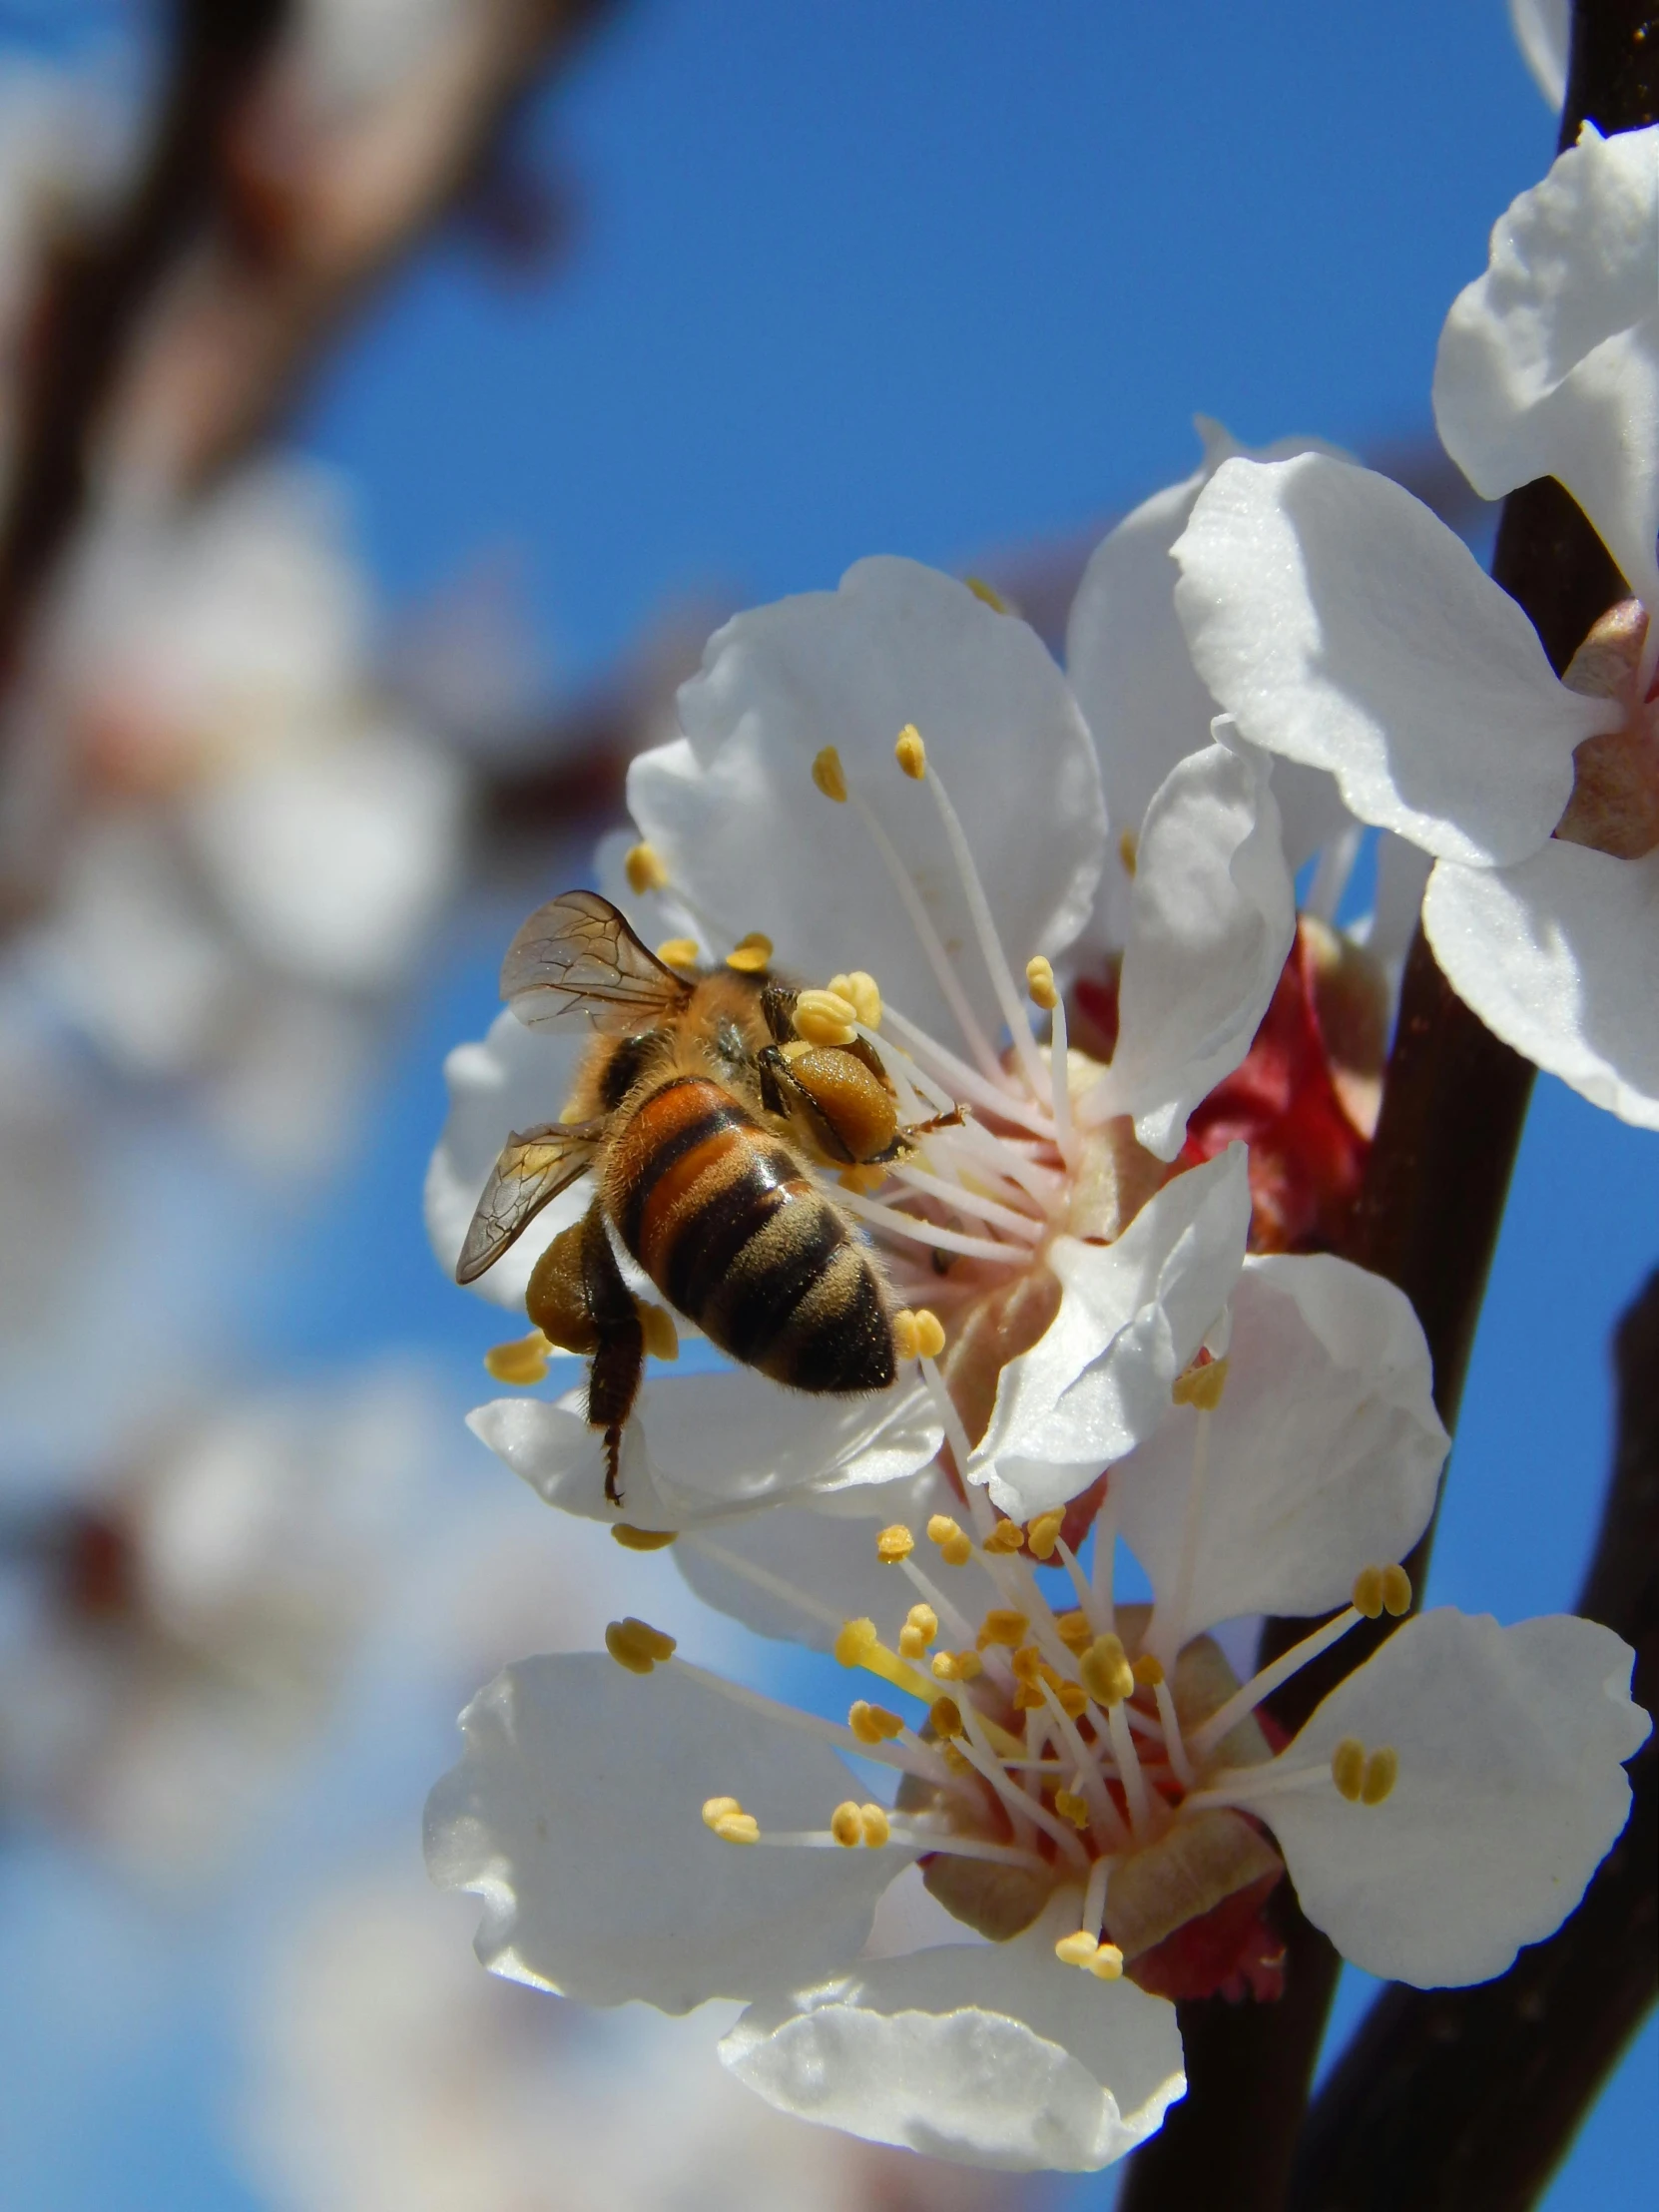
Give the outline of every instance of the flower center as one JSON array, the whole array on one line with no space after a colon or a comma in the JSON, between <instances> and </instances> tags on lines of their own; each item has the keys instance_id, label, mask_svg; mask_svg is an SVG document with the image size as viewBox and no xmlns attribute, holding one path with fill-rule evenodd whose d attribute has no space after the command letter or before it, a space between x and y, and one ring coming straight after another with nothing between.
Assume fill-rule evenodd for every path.
<instances>
[{"instance_id":1,"label":"flower center","mask_svg":"<svg viewBox=\"0 0 1659 2212\"><path fill-rule=\"evenodd\" d=\"M1659 682L1643 697L1638 696L1640 659L1648 618L1638 602L1628 599L1600 618L1576 653L1562 681L1583 696L1616 698L1627 708L1622 728L1586 740L1576 748L1574 791L1553 834L1623 859L1638 859L1659 847Z\"/></svg>"},{"instance_id":2,"label":"flower center","mask_svg":"<svg viewBox=\"0 0 1659 2212\"><path fill-rule=\"evenodd\" d=\"M959 1025L965 1058L886 1002L870 977L833 977L829 994L813 993L812 1019L828 994L846 1033L877 1046L898 1094L900 1121L914 1126L964 1107L971 1117L930 1131L885 1172L855 1169L842 1176L843 1204L875 1234L899 1298L939 1313L947 1335L941 1375L967 1445L984 1436L1002 1367L1040 1340L1059 1308L1059 1286L1047 1266L1047 1247L1061 1233L1105 1244L1114 1241L1171 1172L1136 1143L1128 1120L1097 1121L1086 1110L1102 1068L1068 1046L1065 1009L1048 958L1036 953L1025 962L1023 996L1000 938L959 818L918 731L908 725L896 741L895 760L905 777L924 786L934 803L971 922L976 947L1011 1041L1005 1054L995 1052L921 895L875 810L851 784L833 747L818 755L813 773L818 790L858 815L901 898L929 966ZM1027 1001L1049 1016L1049 1040L1038 1043ZM853 984L867 985L868 1007L854 1004Z\"/></svg>"},{"instance_id":3,"label":"flower center","mask_svg":"<svg viewBox=\"0 0 1659 2212\"><path fill-rule=\"evenodd\" d=\"M1241 1686L1212 1637L1185 1635L1179 1615L1191 1574L1153 1608L1114 1602L1115 1536L1109 1498L1096 1525L1093 1564L1085 1570L1053 1510L1024 1526L998 1517L975 1490L964 1523L936 1513L921 1534L899 1522L878 1532L875 1553L903 1584L907 1605L890 1641L868 1616L840 1623L833 1647L840 1664L870 1676L897 1705L855 1698L843 1725L798 1712L708 1674L702 1678L739 1702L785 1718L898 1774L891 1808L847 1802L827 1810L822 1831L767 1833L734 1799L710 1797L704 1820L725 1842L805 1848L898 1848L919 1859L926 1888L958 1919L994 1940L1028 1929L1060 1889L1078 1895L1078 1926L1055 1946L1058 1959L1101 1975L1167 1973L1161 1950L1185 1929L1244 1903L1252 1914L1284 1870L1269 1837L1239 1803L1281 1790L1330 1789L1361 1809L1385 1801L1399 1766L1393 1749L1345 1739L1328 1764L1284 1762L1271 1780L1260 1773L1275 1752L1256 1710L1265 1698L1364 1619L1407 1610L1411 1585L1396 1564L1363 1570L1351 1604ZM683 1537L718 1562L823 1621L823 1604L705 1536ZM673 1655L672 1641L634 1621L607 1633L612 1656L641 1672ZM1055 1606L1038 1578L1037 1563L1062 1570L1071 1604ZM1196 1395L1203 1438L1225 1375ZM1196 1516L1202 1517L1202 1467L1195 1463Z\"/></svg>"}]
</instances>

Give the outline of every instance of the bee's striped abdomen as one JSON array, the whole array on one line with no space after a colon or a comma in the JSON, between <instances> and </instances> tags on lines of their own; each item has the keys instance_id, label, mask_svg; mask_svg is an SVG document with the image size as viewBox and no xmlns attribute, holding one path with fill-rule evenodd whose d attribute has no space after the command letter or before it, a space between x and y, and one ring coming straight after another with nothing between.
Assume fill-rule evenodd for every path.
<instances>
[{"instance_id":1,"label":"bee's striped abdomen","mask_svg":"<svg viewBox=\"0 0 1659 2212\"><path fill-rule=\"evenodd\" d=\"M814 1392L882 1389L894 1379L891 1334L877 1282L865 1254L800 1164L717 1082L683 1075L654 1092L635 1112L614 1146L606 1172L608 1204L627 1247L666 1298L732 1357L786 1382Z\"/></svg>"}]
</instances>

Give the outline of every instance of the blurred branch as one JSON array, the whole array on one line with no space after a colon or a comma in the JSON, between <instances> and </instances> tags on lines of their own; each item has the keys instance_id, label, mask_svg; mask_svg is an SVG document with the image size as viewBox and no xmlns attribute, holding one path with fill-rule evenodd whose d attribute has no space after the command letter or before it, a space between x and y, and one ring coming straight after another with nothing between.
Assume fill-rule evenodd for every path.
<instances>
[{"instance_id":1,"label":"blurred branch","mask_svg":"<svg viewBox=\"0 0 1659 2212\"><path fill-rule=\"evenodd\" d=\"M231 124L287 21L289 0L180 0L174 61L148 158L125 205L104 228L60 247L44 273L18 393L15 474L0 531L0 682L14 671L33 606L88 503L93 445L137 327L164 274L223 189Z\"/></svg>"},{"instance_id":2,"label":"blurred branch","mask_svg":"<svg viewBox=\"0 0 1659 2212\"><path fill-rule=\"evenodd\" d=\"M1445 2212L1476 2204L1493 2212L1519 2212L1536 2199L1621 2050L1655 1996L1659 1908L1659 1747L1652 1736L1630 1767L1635 1801L1630 1821L1575 1912L1551 1939L1524 1949L1503 1977L1471 1988L1423 1991L1394 1985L1379 1999L1316 2102L1298 2153L1289 2199L1296 2212L1403 2205ZM1634 1698L1651 1711L1659 1697L1659 1277L1657 1271L1621 1323L1614 1342L1619 1408L1612 1476L1598 1543L1577 1610L1615 1630L1637 1649Z\"/></svg>"},{"instance_id":3,"label":"blurred branch","mask_svg":"<svg viewBox=\"0 0 1659 2212\"><path fill-rule=\"evenodd\" d=\"M1411 1299L1429 1343L1440 1416L1452 1430L1533 1079L1533 1069L1487 1032L1447 985L1419 928L1407 960L1380 1121L1347 1255L1395 1282ZM1276 1904L1287 1952L1286 1992L1276 2004L1232 2007L1219 2000L1181 2007L1190 2091L1155 2138L1134 2157L1119 2212L1178 2212L1223 2193L1233 2212L1273 2212L1284 2204L1308 2092L1340 1964L1336 1951L1283 1889ZM1543 480L1515 491L1504 503L1491 573L1530 614L1558 673L1596 616L1627 590L1587 520L1557 484ZM1573 144L1586 116L1610 133L1652 119L1659 75L1659 23L1624 0L1581 0L1575 14L1572 71L1558 144ZM1366 1661L1393 1623L1365 1624L1268 1702L1275 1720L1293 1731L1342 1678ZM1307 1621L1274 1621L1265 1624L1261 1657L1275 1657L1308 1631ZM1404 1562L1420 1599L1433 1526ZM1332 2204L1382 2202L1369 2194Z\"/></svg>"},{"instance_id":4,"label":"blurred branch","mask_svg":"<svg viewBox=\"0 0 1659 2212\"><path fill-rule=\"evenodd\" d=\"M450 207L486 184L496 135L534 79L573 50L581 33L608 11L615 0L468 0L427 56L401 76L382 100L335 123L305 121L300 88L276 72L241 134L233 194L216 227L179 275L134 364L119 427L117 457L180 485L198 485L241 455L286 408L319 354L374 287Z\"/></svg>"}]
</instances>

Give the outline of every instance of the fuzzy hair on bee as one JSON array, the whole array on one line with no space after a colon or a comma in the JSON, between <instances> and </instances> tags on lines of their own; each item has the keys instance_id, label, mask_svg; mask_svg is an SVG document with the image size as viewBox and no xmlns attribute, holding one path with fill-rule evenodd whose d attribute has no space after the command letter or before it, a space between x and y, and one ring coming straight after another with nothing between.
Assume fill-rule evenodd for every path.
<instances>
[{"instance_id":1,"label":"fuzzy hair on bee","mask_svg":"<svg viewBox=\"0 0 1659 2212\"><path fill-rule=\"evenodd\" d=\"M796 992L763 970L679 973L647 950L615 907L593 892L574 891L548 902L519 930L502 968L502 993L530 1026L585 1024L596 1032L561 1120L509 1137L475 1212L455 1273L464 1284L485 1272L554 1196L587 1173L596 1191L586 1215L550 1243L529 1280L527 1315L557 1347L589 1357L588 1421L604 1433L608 1497L619 1504L619 1446L643 1374L646 1324L616 1256L620 1244L666 1301L728 1355L784 1385L810 1392L873 1393L896 1378L891 1292L863 1235L814 1171L891 1161L907 1149L891 1087L867 1042L811 1046L795 1033Z\"/></svg>"}]
</instances>

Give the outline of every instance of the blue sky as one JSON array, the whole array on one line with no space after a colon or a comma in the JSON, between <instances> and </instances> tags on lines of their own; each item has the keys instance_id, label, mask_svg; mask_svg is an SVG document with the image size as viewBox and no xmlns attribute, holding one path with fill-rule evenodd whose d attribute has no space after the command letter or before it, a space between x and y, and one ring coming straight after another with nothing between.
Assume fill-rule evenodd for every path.
<instances>
[{"instance_id":1,"label":"blue sky","mask_svg":"<svg viewBox=\"0 0 1659 2212\"><path fill-rule=\"evenodd\" d=\"M572 179L580 222L571 259L547 284L492 273L460 234L441 237L365 317L304 407L297 441L351 476L374 569L391 603L408 607L486 554L518 557L541 646L565 683L605 667L665 605L711 587L751 600L830 584L854 557L891 550L950 564L1103 517L1193 465L1195 410L1256 441L1303 429L1361 446L1426 432L1433 343L1453 292L1482 267L1490 223L1548 165L1554 126L1511 48L1500 0L1398 0L1386 10L1196 0L1179 10L1054 0L1039 9L877 0L638 0L521 123L524 157ZM1429 1594L1508 1618L1570 1602L1591 1538L1607 1452L1606 1335L1659 1250L1659 1147L1545 1082L1534 1106L1470 1381ZM83 1868L14 1859L0 1916L0 1969L29 1999L27 2171L42 2207L247 2207L215 2132L230 2073L221 2026L234 1970L200 1929L181 1941L120 1930L105 1887ZM401 1037L375 1139L336 1188L269 1229L265 1285L251 1315L249 1361L314 1369L389 1345L415 1347L459 1397L496 1326L430 1268L416 1217L420 1166L441 1111L440 1053L493 1011L494 919L448 949ZM1547 2201L1553 2212L1634 2200L1659 2156L1651 2021ZM177 1992L72 2072L62 2038L85 2032L87 2002L55 1996L46 1936L25 1930L44 1894L47 1930L77 1926L136 1981L157 1946L182 1965ZM348 1191L356 1236L336 1233Z\"/></svg>"}]
</instances>

